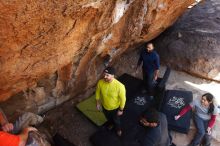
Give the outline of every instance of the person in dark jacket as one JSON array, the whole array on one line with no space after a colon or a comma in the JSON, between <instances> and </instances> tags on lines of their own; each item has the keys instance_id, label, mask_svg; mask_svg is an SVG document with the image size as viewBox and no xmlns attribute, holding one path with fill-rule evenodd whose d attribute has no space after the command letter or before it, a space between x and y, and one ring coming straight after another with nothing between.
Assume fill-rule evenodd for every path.
<instances>
[{"instance_id":1,"label":"person in dark jacket","mask_svg":"<svg viewBox=\"0 0 220 146\"><path fill-rule=\"evenodd\" d=\"M141 63L142 65L142 70L144 85L147 91L149 96L153 96L153 90L154 84L156 81L158 77L159 73L160 61L158 53L154 50L154 47L152 43L148 43L145 50L144 48L140 54L140 56L137 64L136 73Z\"/></svg>"},{"instance_id":2,"label":"person in dark jacket","mask_svg":"<svg viewBox=\"0 0 220 146\"><path fill-rule=\"evenodd\" d=\"M140 119L140 123L144 128L144 132L143 136L145 136L139 141L141 142L141 146L168 146L170 145L170 141L168 131L168 126L166 116L162 113L155 110L157 109L152 108L148 108L143 114Z\"/></svg>"}]
</instances>

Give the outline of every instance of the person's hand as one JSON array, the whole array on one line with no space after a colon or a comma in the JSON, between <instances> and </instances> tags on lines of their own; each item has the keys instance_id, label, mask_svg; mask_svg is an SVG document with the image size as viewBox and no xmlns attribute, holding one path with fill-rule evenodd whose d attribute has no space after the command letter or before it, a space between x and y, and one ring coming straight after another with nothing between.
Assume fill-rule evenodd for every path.
<instances>
[{"instance_id":1,"label":"person's hand","mask_svg":"<svg viewBox=\"0 0 220 146\"><path fill-rule=\"evenodd\" d=\"M154 81L157 81L159 74L159 70L156 70L154 73Z\"/></svg>"},{"instance_id":2,"label":"person's hand","mask_svg":"<svg viewBox=\"0 0 220 146\"><path fill-rule=\"evenodd\" d=\"M144 121L142 117L140 120L140 122L143 126L144 125Z\"/></svg>"},{"instance_id":3,"label":"person's hand","mask_svg":"<svg viewBox=\"0 0 220 146\"><path fill-rule=\"evenodd\" d=\"M154 79L152 79L156 82L158 78L158 76L154 76Z\"/></svg>"},{"instance_id":4,"label":"person's hand","mask_svg":"<svg viewBox=\"0 0 220 146\"><path fill-rule=\"evenodd\" d=\"M123 115L123 110L118 110L117 115L119 116Z\"/></svg>"},{"instance_id":5,"label":"person's hand","mask_svg":"<svg viewBox=\"0 0 220 146\"><path fill-rule=\"evenodd\" d=\"M34 127L28 127L23 130L28 133L28 132L37 131L39 131Z\"/></svg>"},{"instance_id":6,"label":"person's hand","mask_svg":"<svg viewBox=\"0 0 220 146\"><path fill-rule=\"evenodd\" d=\"M177 115L173 118L176 120L178 120L180 117L180 115Z\"/></svg>"},{"instance_id":7,"label":"person's hand","mask_svg":"<svg viewBox=\"0 0 220 146\"><path fill-rule=\"evenodd\" d=\"M98 103L97 102L96 107L98 111L102 111L102 108L100 103Z\"/></svg>"},{"instance_id":8,"label":"person's hand","mask_svg":"<svg viewBox=\"0 0 220 146\"><path fill-rule=\"evenodd\" d=\"M207 129L207 134L210 135L211 135L211 128L209 126Z\"/></svg>"},{"instance_id":9,"label":"person's hand","mask_svg":"<svg viewBox=\"0 0 220 146\"><path fill-rule=\"evenodd\" d=\"M12 123L7 123L2 126L2 130L5 132L9 132L13 130L14 127Z\"/></svg>"},{"instance_id":10,"label":"person's hand","mask_svg":"<svg viewBox=\"0 0 220 146\"><path fill-rule=\"evenodd\" d=\"M39 131L34 127L29 127L27 128L29 132L34 131Z\"/></svg>"},{"instance_id":11,"label":"person's hand","mask_svg":"<svg viewBox=\"0 0 220 146\"><path fill-rule=\"evenodd\" d=\"M141 125L146 127L150 125L145 122L147 121L143 119L145 118L141 118L139 122L140 122Z\"/></svg>"}]
</instances>

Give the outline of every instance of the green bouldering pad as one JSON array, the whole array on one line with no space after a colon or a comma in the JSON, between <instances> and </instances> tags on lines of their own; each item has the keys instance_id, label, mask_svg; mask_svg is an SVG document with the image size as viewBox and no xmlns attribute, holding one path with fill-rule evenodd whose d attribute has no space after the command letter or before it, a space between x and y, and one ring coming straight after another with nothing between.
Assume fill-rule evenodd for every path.
<instances>
[{"instance_id":1,"label":"green bouldering pad","mask_svg":"<svg viewBox=\"0 0 220 146\"><path fill-rule=\"evenodd\" d=\"M107 121L103 113L103 112L98 111L96 108L96 104L95 95L92 96L85 100L77 104L76 106L78 109L80 111L90 120L95 124L98 126L101 126Z\"/></svg>"}]
</instances>

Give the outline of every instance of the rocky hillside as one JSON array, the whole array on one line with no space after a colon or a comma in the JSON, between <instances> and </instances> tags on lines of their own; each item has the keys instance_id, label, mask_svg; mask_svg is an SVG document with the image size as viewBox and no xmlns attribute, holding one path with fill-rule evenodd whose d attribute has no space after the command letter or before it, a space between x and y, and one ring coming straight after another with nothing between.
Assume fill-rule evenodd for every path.
<instances>
[{"instance_id":1,"label":"rocky hillside","mask_svg":"<svg viewBox=\"0 0 220 146\"><path fill-rule=\"evenodd\" d=\"M128 50L131 50L135 46L156 37L174 22L187 8L194 0L99 0L68 0L46 1L40 0L32 1L28 0L26 1L18 0L6 1L0 0L0 72L1 76L0 81L0 100L2 101L7 99L13 95L22 91L27 100L31 98L35 104L40 105L52 101L51 105L59 103L85 91L87 89L95 84L106 64L116 62L120 55Z\"/></svg>"},{"instance_id":2,"label":"rocky hillside","mask_svg":"<svg viewBox=\"0 0 220 146\"><path fill-rule=\"evenodd\" d=\"M183 15L181 19L165 32L158 38L156 40L157 48L160 54L163 63L171 66L174 68L185 71L194 75L204 78L220 81L220 34L220 0L206 0L197 5L191 10Z\"/></svg>"}]
</instances>

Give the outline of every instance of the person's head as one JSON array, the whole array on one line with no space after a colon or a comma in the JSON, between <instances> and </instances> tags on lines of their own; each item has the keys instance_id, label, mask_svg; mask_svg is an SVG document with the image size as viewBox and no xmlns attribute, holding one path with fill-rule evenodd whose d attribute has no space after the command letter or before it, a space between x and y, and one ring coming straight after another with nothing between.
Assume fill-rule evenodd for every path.
<instances>
[{"instance_id":1,"label":"person's head","mask_svg":"<svg viewBox=\"0 0 220 146\"><path fill-rule=\"evenodd\" d=\"M154 128L152 127L157 127L160 121L159 120L159 114L156 109L152 108L148 108L142 115L141 120L140 118L140 123L145 127L150 127Z\"/></svg>"},{"instance_id":2,"label":"person's head","mask_svg":"<svg viewBox=\"0 0 220 146\"><path fill-rule=\"evenodd\" d=\"M201 100L201 104L206 107L209 107L209 113L212 113L214 109L214 103L213 105L214 97L213 95L209 93L206 93L202 95Z\"/></svg>"},{"instance_id":3,"label":"person's head","mask_svg":"<svg viewBox=\"0 0 220 146\"><path fill-rule=\"evenodd\" d=\"M154 46L153 43L148 43L146 46L147 53L148 52L152 52L154 50Z\"/></svg>"},{"instance_id":4,"label":"person's head","mask_svg":"<svg viewBox=\"0 0 220 146\"><path fill-rule=\"evenodd\" d=\"M105 68L105 69L103 73L103 77L104 81L109 82L111 82L114 78L115 73L115 69L112 67L109 67Z\"/></svg>"}]
</instances>

